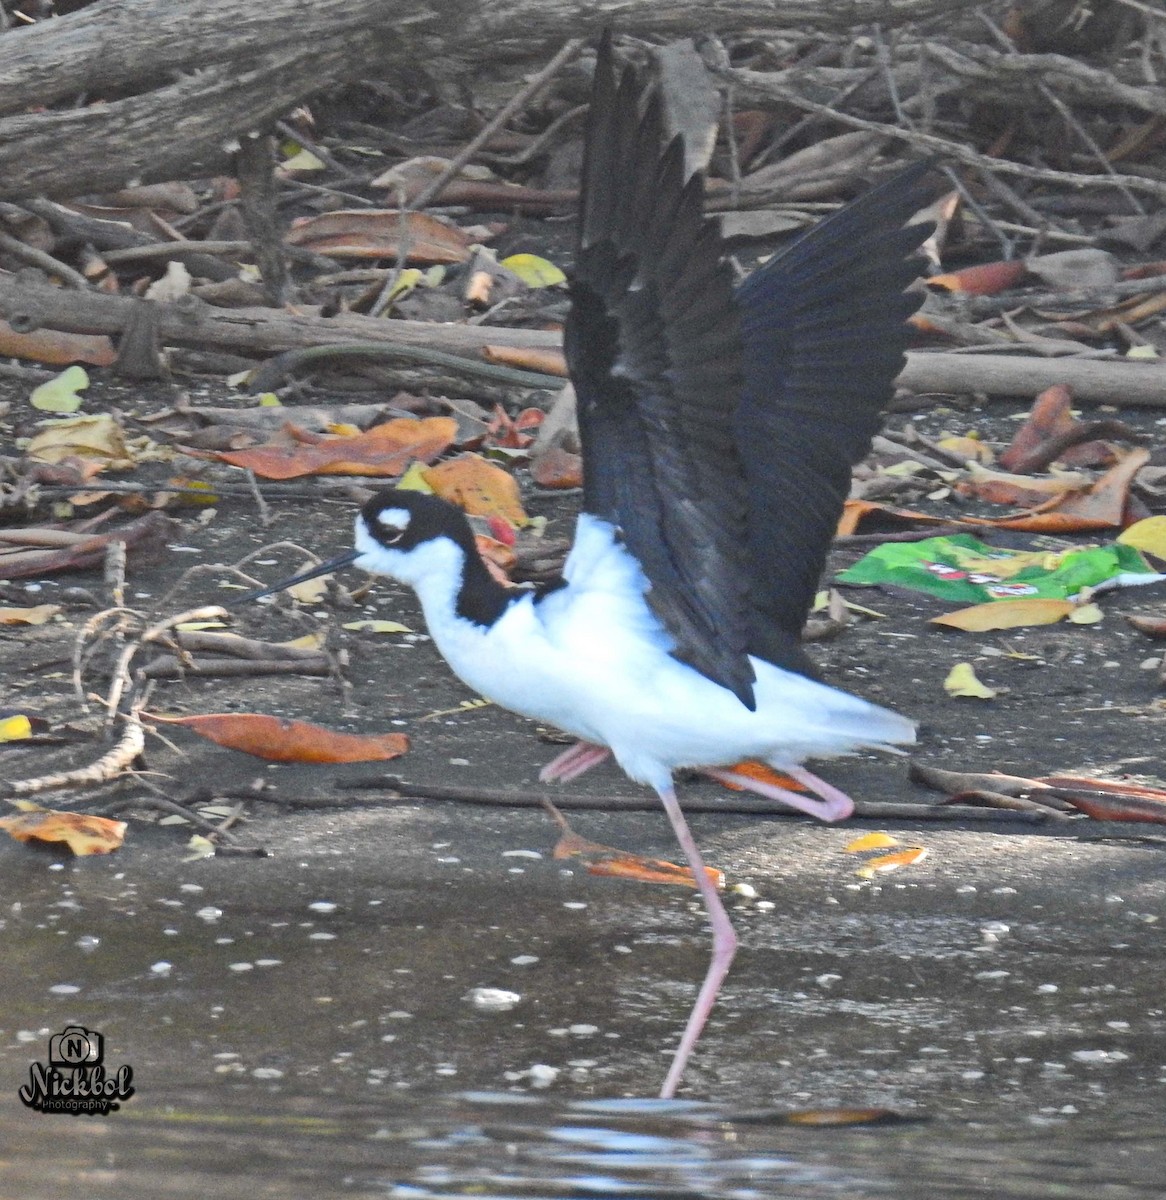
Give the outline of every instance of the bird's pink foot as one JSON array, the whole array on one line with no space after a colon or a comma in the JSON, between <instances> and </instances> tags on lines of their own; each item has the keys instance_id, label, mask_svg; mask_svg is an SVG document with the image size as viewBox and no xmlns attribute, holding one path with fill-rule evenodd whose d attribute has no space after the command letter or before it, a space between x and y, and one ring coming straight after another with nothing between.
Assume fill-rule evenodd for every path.
<instances>
[{"instance_id":1,"label":"bird's pink foot","mask_svg":"<svg viewBox=\"0 0 1166 1200\"><path fill-rule=\"evenodd\" d=\"M854 810L853 800L840 790L801 767L784 765L778 769L816 794L816 799L724 768L703 768L703 773L717 780L772 799L827 822L836 822L850 817Z\"/></svg>"},{"instance_id":2,"label":"bird's pink foot","mask_svg":"<svg viewBox=\"0 0 1166 1200\"><path fill-rule=\"evenodd\" d=\"M584 741L579 741L544 766L538 775L541 782L566 781L572 780L603 761L609 756L610 752L608 748Z\"/></svg>"}]
</instances>

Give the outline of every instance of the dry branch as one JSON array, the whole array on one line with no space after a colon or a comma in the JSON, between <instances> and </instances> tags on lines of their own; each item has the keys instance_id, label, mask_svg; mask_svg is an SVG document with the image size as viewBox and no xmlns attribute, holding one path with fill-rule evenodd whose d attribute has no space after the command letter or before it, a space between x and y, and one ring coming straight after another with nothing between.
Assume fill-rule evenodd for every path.
<instances>
[{"instance_id":1,"label":"dry branch","mask_svg":"<svg viewBox=\"0 0 1166 1200\"><path fill-rule=\"evenodd\" d=\"M267 125L312 94L344 81L433 63L469 74L476 62L510 57L539 58L571 36L593 37L611 13L564 0L459 0L312 0L271 0L259 6L240 0L206 0L178 5L169 0L105 0L77 13L0 34L0 116L0 197L77 194L115 188L135 179L146 182L214 173L231 167L232 140ZM847 0L825 5L815 0L674 0L666 7L643 0L618 7L621 32L679 36L701 30L736 31L785 25L839 31L877 21L885 27L971 7L976 0ZM82 95L91 99L83 108L67 103Z\"/></svg>"},{"instance_id":2,"label":"dry branch","mask_svg":"<svg viewBox=\"0 0 1166 1200\"><path fill-rule=\"evenodd\" d=\"M178 302L156 304L160 342L164 344L232 349L257 354L271 354L297 347L361 341L419 347L475 358L486 344L543 348L560 346L560 334L547 331L378 319L350 313L327 318L267 309L216 309L190 296ZM1070 386L1077 401L1166 409L1166 366L1161 363L1070 358L1047 359L1021 355L911 352L897 384L913 392L966 393L1031 397L1057 382ZM22 329L52 328L70 332L118 334L126 327L136 305L155 303L128 297L66 291L0 276L0 317ZM547 388L559 386L560 381L548 377Z\"/></svg>"}]
</instances>

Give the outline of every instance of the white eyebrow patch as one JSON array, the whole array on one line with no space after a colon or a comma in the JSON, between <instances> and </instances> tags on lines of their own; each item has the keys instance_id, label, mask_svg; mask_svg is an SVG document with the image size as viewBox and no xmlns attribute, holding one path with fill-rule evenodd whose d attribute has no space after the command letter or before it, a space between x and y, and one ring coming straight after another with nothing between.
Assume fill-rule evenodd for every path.
<instances>
[{"instance_id":1,"label":"white eyebrow patch","mask_svg":"<svg viewBox=\"0 0 1166 1200\"><path fill-rule=\"evenodd\" d=\"M403 531L408 527L411 515L406 508L387 508L376 515L376 522L383 528L397 532Z\"/></svg>"}]
</instances>

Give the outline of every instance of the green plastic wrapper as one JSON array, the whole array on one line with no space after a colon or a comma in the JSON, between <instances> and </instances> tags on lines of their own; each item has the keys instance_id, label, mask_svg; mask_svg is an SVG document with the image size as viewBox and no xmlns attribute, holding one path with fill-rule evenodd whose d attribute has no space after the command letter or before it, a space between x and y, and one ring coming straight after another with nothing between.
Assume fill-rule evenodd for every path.
<instances>
[{"instance_id":1,"label":"green plastic wrapper","mask_svg":"<svg viewBox=\"0 0 1166 1200\"><path fill-rule=\"evenodd\" d=\"M970 604L1021 597L1069 599L1085 588L1109 587L1153 582L1162 579L1135 548L1119 543L1102 546L1075 547L1057 551L1018 551L987 546L967 534L906 543L884 543L835 578L839 583L872 585L885 584L921 591L943 599Z\"/></svg>"}]
</instances>

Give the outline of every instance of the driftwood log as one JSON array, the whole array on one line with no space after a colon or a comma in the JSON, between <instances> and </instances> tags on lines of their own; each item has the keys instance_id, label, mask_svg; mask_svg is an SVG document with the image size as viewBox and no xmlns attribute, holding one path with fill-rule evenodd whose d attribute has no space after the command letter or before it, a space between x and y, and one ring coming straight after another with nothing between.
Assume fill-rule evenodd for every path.
<instances>
[{"instance_id":1,"label":"driftwood log","mask_svg":"<svg viewBox=\"0 0 1166 1200\"><path fill-rule=\"evenodd\" d=\"M478 359L483 346L558 347L562 341L558 333L537 330L391 320L349 313L328 317L264 308L222 310L190 296L169 304L127 297L60 289L0 275L0 318L24 333L40 328L116 336L145 318L161 345L194 347L265 356L308 346L361 342L419 347ZM965 354L945 352L911 352L897 384L915 393L985 393L989 395L1031 397L1057 383L1069 386L1078 402L1166 409L1166 365L1159 362L1111 361L1071 357L1049 358L1007 354Z\"/></svg>"},{"instance_id":2,"label":"driftwood log","mask_svg":"<svg viewBox=\"0 0 1166 1200\"><path fill-rule=\"evenodd\" d=\"M34 195L67 196L115 189L133 181L150 182L218 173L231 168L234 143L247 132L263 128L314 93L343 82L429 64L435 74L464 72L501 60L545 57L571 36L593 36L612 16L612 7L569 0L267 0L259 5L243 0L101 0L77 13L0 34L0 200ZM789 27L838 31L879 23L883 28L972 7L978 0L789 0L636 0L615 7L620 31L667 36Z\"/></svg>"}]
</instances>

